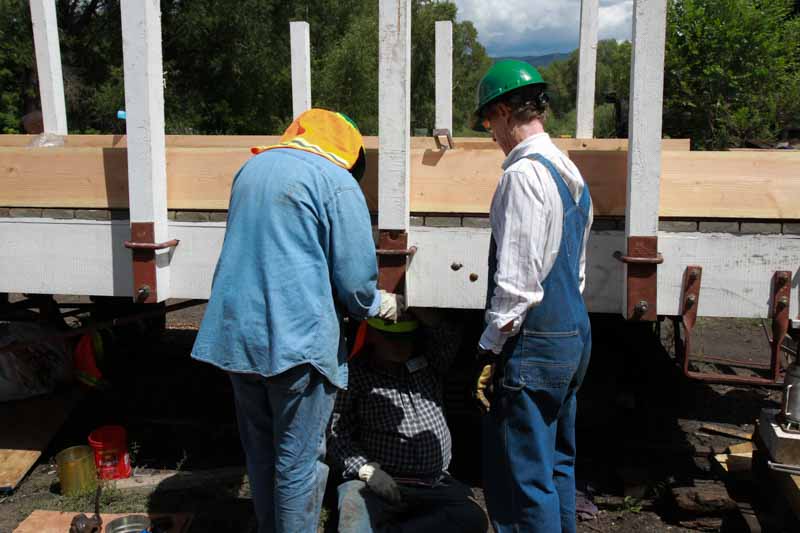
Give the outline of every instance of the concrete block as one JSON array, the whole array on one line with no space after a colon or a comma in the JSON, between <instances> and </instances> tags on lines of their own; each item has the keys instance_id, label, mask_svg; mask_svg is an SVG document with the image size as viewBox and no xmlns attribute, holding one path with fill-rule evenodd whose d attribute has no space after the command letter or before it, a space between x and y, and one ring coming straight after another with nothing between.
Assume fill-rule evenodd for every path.
<instances>
[{"instance_id":1,"label":"concrete block","mask_svg":"<svg viewBox=\"0 0 800 533\"><path fill-rule=\"evenodd\" d=\"M42 208L10 208L10 217L15 218L41 218L42 214Z\"/></svg>"},{"instance_id":2,"label":"concrete block","mask_svg":"<svg viewBox=\"0 0 800 533\"><path fill-rule=\"evenodd\" d=\"M220 212L211 212L209 216L209 220L212 222L226 222L227 220L227 211L224 211Z\"/></svg>"},{"instance_id":3,"label":"concrete block","mask_svg":"<svg viewBox=\"0 0 800 533\"><path fill-rule=\"evenodd\" d=\"M413 226L424 226L425 224L425 217L421 216L410 216L410 225Z\"/></svg>"},{"instance_id":4,"label":"concrete block","mask_svg":"<svg viewBox=\"0 0 800 533\"><path fill-rule=\"evenodd\" d=\"M6 218L10 217L10 209L8 208L0 208L0 218Z\"/></svg>"},{"instance_id":5,"label":"concrete block","mask_svg":"<svg viewBox=\"0 0 800 533\"><path fill-rule=\"evenodd\" d=\"M75 209L75 218L82 220L111 220L111 210L87 209Z\"/></svg>"},{"instance_id":6,"label":"concrete block","mask_svg":"<svg viewBox=\"0 0 800 533\"><path fill-rule=\"evenodd\" d=\"M740 232L744 234L780 234L782 229L781 227L781 223L777 222L742 222Z\"/></svg>"},{"instance_id":7,"label":"concrete block","mask_svg":"<svg viewBox=\"0 0 800 533\"><path fill-rule=\"evenodd\" d=\"M209 222L209 212L191 211L177 211L175 221L186 222Z\"/></svg>"},{"instance_id":8,"label":"concrete block","mask_svg":"<svg viewBox=\"0 0 800 533\"><path fill-rule=\"evenodd\" d=\"M784 223L782 230L784 234L800 235L800 223Z\"/></svg>"},{"instance_id":9,"label":"concrete block","mask_svg":"<svg viewBox=\"0 0 800 533\"><path fill-rule=\"evenodd\" d=\"M605 219L601 218L593 220L592 227L592 231L608 231L615 230L619 229L618 221L614 219Z\"/></svg>"},{"instance_id":10,"label":"concrete block","mask_svg":"<svg viewBox=\"0 0 800 533\"><path fill-rule=\"evenodd\" d=\"M168 220L173 221L175 220L176 216L176 211L172 210L168 210Z\"/></svg>"},{"instance_id":11,"label":"concrete block","mask_svg":"<svg viewBox=\"0 0 800 533\"><path fill-rule=\"evenodd\" d=\"M61 219L74 219L74 209L42 209L42 218Z\"/></svg>"},{"instance_id":12,"label":"concrete block","mask_svg":"<svg viewBox=\"0 0 800 533\"><path fill-rule=\"evenodd\" d=\"M490 219L487 217L463 217L462 223L463 227L476 228L491 228Z\"/></svg>"},{"instance_id":13,"label":"concrete block","mask_svg":"<svg viewBox=\"0 0 800 533\"><path fill-rule=\"evenodd\" d=\"M659 221L659 230L669 232L698 232L698 221Z\"/></svg>"},{"instance_id":14,"label":"concrete block","mask_svg":"<svg viewBox=\"0 0 800 533\"><path fill-rule=\"evenodd\" d=\"M739 222L719 221L699 221L699 231L702 233L739 233Z\"/></svg>"},{"instance_id":15,"label":"concrete block","mask_svg":"<svg viewBox=\"0 0 800 533\"><path fill-rule=\"evenodd\" d=\"M432 227L461 227L461 217L445 216L425 216L425 226Z\"/></svg>"}]
</instances>

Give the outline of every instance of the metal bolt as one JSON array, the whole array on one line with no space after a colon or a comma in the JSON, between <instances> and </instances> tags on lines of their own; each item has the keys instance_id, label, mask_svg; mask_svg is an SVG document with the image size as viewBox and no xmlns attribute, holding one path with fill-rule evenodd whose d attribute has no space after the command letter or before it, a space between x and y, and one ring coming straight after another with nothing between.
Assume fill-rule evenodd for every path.
<instances>
[{"instance_id":1,"label":"metal bolt","mask_svg":"<svg viewBox=\"0 0 800 533\"><path fill-rule=\"evenodd\" d=\"M463 264L458 262L454 262L451 264L451 268L453 271L457 271L463 267Z\"/></svg>"},{"instance_id":2,"label":"metal bolt","mask_svg":"<svg viewBox=\"0 0 800 533\"><path fill-rule=\"evenodd\" d=\"M649 305L647 301L643 300L640 300L635 306L635 312L643 314L647 312L649 308Z\"/></svg>"},{"instance_id":3,"label":"metal bolt","mask_svg":"<svg viewBox=\"0 0 800 533\"><path fill-rule=\"evenodd\" d=\"M151 291L150 287L146 285L143 285L138 289L137 294L137 300L142 301L142 300L146 300L149 296Z\"/></svg>"},{"instance_id":4,"label":"metal bolt","mask_svg":"<svg viewBox=\"0 0 800 533\"><path fill-rule=\"evenodd\" d=\"M778 300L777 305L779 308L783 308L787 306L788 306L789 300L788 302L788 297L784 296L785 297L782 297Z\"/></svg>"},{"instance_id":5,"label":"metal bolt","mask_svg":"<svg viewBox=\"0 0 800 533\"><path fill-rule=\"evenodd\" d=\"M469 277L470 281L473 282L477 281L478 279L478 275L475 273L471 273Z\"/></svg>"},{"instance_id":6,"label":"metal bolt","mask_svg":"<svg viewBox=\"0 0 800 533\"><path fill-rule=\"evenodd\" d=\"M693 306L696 302L697 298L694 294L690 294L687 298L687 306L689 307Z\"/></svg>"},{"instance_id":7,"label":"metal bolt","mask_svg":"<svg viewBox=\"0 0 800 533\"><path fill-rule=\"evenodd\" d=\"M699 270L697 269L692 269L689 273L689 278L692 282L696 280L699 276Z\"/></svg>"},{"instance_id":8,"label":"metal bolt","mask_svg":"<svg viewBox=\"0 0 800 533\"><path fill-rule=\"evenodd\" d=\"M782 272L778 274L777 279L778 282L781 286L789 281L789 276L786 272Z\"/></svg>"}]
</instances>

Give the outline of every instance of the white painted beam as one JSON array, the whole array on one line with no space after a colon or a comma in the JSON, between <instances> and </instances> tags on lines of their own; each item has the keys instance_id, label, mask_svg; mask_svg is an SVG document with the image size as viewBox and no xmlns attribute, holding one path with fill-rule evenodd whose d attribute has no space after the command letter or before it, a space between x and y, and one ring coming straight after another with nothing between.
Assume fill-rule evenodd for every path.
<instances>
[{"instance_id":1,"label":"white painted beam","mask_svg":"<svg viewBox=\"0 0 800 533\"><path fill-rule=\"evenodd\" d=\"M291 64L292 88L293 118L296 118L311 107L311 84L310 61L310 38L309 23L302 21L292 21L290 26Z\"/></svg>"},{"instance_id":2,"label":"white painted beam","mask_svg":"<svg viewBox=\"0 0 800 533\"><path fill-rule=\"evenodd\" d=\"M452 134L452 96L453 74L453 54L452 21L435 21L435 129L448 129Z\"/></svg>"},{"instance_id":3,"label":"white painted beam","mask_svg":"<svg viewBox=\"0 0 800 533\"><path fill-rule=\"evenodd\" d=\"M577 120L576 125L576 138L593 138L594 108L596 77L596 62L598 39L599 0L581 0L580 34L577 96L576 109Z\"/></svg>"},{"instance_id":4,"label":"white painted beam","mask_svg":"<svg viewBox=\"0 0 800 533\"><path fill-rule=\"evenodd\" d=\"M159 0L122 0L121 5L127 142L129 201L131 223L154 223L154 242L163 242L168 240L164 108L161 21ZM156 272L157 300L162 301L169 297L169 259L170 249L156 251Z\"/></svg>"},{"instance_id":5,"label":"white painted beam","mask_svg":"<svg viewBox=\"0 0 800 533\"><path fill-rule=\"evenodd\" d=\"M38 78L44 129L44 133L62 135L68 135L61 60L59 38L55 6L55 0L30 0L30 6L33 29Z\"/></svg>"},{"instance_id":6,"label":"white painted beam","mask_svg":"<svg viewBox=\"0 0 800 533\"><path fill-rule=\"evenodd\" d=\"M410 129L411 0L382 0L379 4L379 211L379 229L408 231L409 223Z\"/></svg>"},{"instance_id":7,"label":"white painted beam","mask_svg":"<svg viewBox=\"0 0 800 533\"><path fill-rule=\"evenodd\" d=\"M633 43L630 92L628 170L626 220L626 236L656 236L658 228L659 196L660 189L662 118L665 38L667 0L634 0Z\"/></svg>"}]
</instances>

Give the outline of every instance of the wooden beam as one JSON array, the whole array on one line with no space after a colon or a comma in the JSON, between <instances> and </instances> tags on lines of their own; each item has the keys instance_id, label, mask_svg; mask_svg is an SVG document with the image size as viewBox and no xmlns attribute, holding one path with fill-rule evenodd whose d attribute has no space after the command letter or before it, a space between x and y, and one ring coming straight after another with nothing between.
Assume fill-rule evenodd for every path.
<instances>
[{"instance_id":1,"label":"wooden beam","mask_svg":"<svg viewBox=\"0 0 800 533\"><path fill-rule=\"evenodd\" d=\"M452 106L453 60L452 21L435 21L435 129L447 129L452 133Z\"/></svg>"},{"instance_id":2,"label":"wooden beam","mask_svg":"<svg viewBox=\"0 0 800 533\"><path fill-rule=\"evenodd\" d=\"M311 107L311 84L310 61L310 44L309 23L300 21L292 21L290 26L291 64L292 88L293 117L296 118Z\"/></svg>"},{"instance_id":3,"label":"wooden beam","mask_svg":"<svg viewBox=\"0 0 800 533\"><path fill-rule=\"evenodd\" d=\"M30 6L33 29L37 70L44 128L44 133L60 135L67 135L67 124L60 49L55 0L30 0Z\"/></svg>"},{"instance_id":4,"label":"wooden beam","mask_svg":"<svg viewBox=\"0 0 800 533\"><path fill-rule=\"evenodd\" d=\"M166 135L166 146L177 148L241 148L247 151L251 146L275 144L280 136L220 135ZM554 138L553 142L563 151L580 150L627 150L628 143L627 139L588 139ZM89 147L127 147L127 139L125 135L73 135L64 136L64 146L76 148ZM456 141L458 148L472 149L500 150L490 138L475 137L457 137ZM0 147L27 147L38 136L32 135L24 135L9 134L0 136ZM662 139L662 149L666 151L678 150L690 151L690 139ZM432 137L411 137L410 142L411 149L432 149L437 148ZM378 149L379 141L377 136L367 136L363 138L367 149ZM776 150L781 153L786 150ZM768 152L762 149L762 153Z\"/></svg>"},{"instance_id":5,"label":"wooden beam","mask_svg":"<svg viewBox=\"0 0 800 533\"><path fill-rule=\"evenodd\" d=\"M160 0L122 0L121 5L126 118L127 144L128 190L132 241L158 243L169 240L167 222L167 189L161 24ZM133 252L136 297L149 303L163 301L169 297L169 248L153 252Z\"/></svg>"},{"instance_id":6,"label":"wooden beam","mask_svg":"<svg viewBox=\"0 0 800 533\"><path fill-rule=\"evenodd\" d=\"M378 225L380 229L407 231L409 224L410 139L411 25L411 0L382 0L379 4L379 139L380 143L379 164L379 198Z\"/></svg>"},{"instance_id":7,"label":"wooden beam","mask_svg":"<svg viewBox=\"0 0 800 533\"><path fill-rule=\"evenodd\" d=\"M660 216L694 218L778 219L800 220L800 207L795 200L800 194L800 153L716 152L665 151L662 155L662 167ZM0 207L54 207L123 209L128 207L127 152L124 148L0 148ZM486 214L499 176L503 155L499 150L457 148L443 152L417 148L411 150L410 206L413 212L469 213ZM170 209L227 210L230 187L234 174L252 156L244 148L170 148L166 151L168 205ZM573 150L568 153L589 183L596 216L625 216L627 152ZM378 156L376 150L368 149L366 175L361 184L371 210L378 208Z\"/></svg>"},{"instance_id":8,"label":"wooden beam","mask_svg":"<svg viewBox=\"0 0 800 533\"><path fill-rule=\"evenodd\" d=\"M578 77L578 84L576 108L576 131L575 136L580 139L593 137L595 95L596 73L596 63L598 35L599 0L581 0Z\"/></svg>"}]
</instances>

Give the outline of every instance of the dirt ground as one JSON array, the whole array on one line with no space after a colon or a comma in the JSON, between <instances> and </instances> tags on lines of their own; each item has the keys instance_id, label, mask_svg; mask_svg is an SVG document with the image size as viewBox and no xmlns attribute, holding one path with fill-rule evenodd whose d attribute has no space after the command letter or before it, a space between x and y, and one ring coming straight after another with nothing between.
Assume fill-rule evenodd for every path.
<instances>
[{"instance_id":1,"label":"dirt ground","mask_svg":"<svg viewBox=\"0 0 800 533\"><path fill-rule=\"evenodd\" d=\"M737 531L748 531L737 511L699 522L678 512L671 497L672 488L720 478L709 457L742 440L703 432L700 424L711 422L751 431L761 407L778 407L778 390L701 384L684 379L658 337L669 344L673 333L666 322L658 333L652 325L629 324L610 316L593 316L593 360L579 399L577 472L580 488L594 499L599 511L594 519L579 522L578 532ZM133 326L118 332L109 343L111 390L87 392L62 429L55 435L41 460L14 493L0 495L0 533L10 532L36 508L88 513L92 506L90 497L65 498L59 494L53 456L67 446L84 443L91 429L109 423L125 425L136 476L162 469L181 471L187 479L208 469L243 468L243 455L239 444L229 382L222 372L192 361L188 355L204 308L200 307L170 314L166 331L156 338ZM242 474L205 480L180 489L165 482L153 489L105 489L101 502L103 512L194 512L192 532L244 532L253 530L253 515L246 478ZM469 336L463 340L463 349L446 388L448 418L453 436L452 474L472 484L477 501L483 502L480 477L479 418L469 399L470 357L476 339ZM703 320L694 344L696 357L712 354L754 361L767 361L768 347L759 321ZM762 486L749 484L735 488L762 519L763 531L798 531L783 511L776 510L776 496ZM335 507L329 493L322 516L321 530L335 531ZM480 313L463 313L462 318L477 325L467 331L479 332Z\"/></svg>"}]
</instances>

